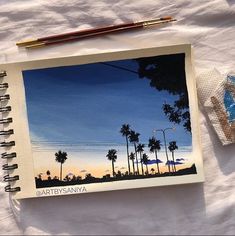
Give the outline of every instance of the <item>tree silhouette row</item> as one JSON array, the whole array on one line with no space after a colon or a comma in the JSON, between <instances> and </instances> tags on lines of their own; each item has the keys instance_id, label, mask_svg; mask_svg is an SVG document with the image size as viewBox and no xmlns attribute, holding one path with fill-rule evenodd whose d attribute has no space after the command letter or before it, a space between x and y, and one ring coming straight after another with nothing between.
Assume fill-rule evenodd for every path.
<instances>
[{"instance_id":1,"label":"tree silhouette row","mask_svg":"<svg viewBox=\"0 0 235 236\"><path fill-rule=\"evenodd\" d=\"M120 130L120 132L125 139L126 143L126 155L127 159L128 171L129 174L133 173L137 175L141 175L140 174L139 164L141 164L141 174L144 175L145 173L149 174L148 166L149 162L149 158L147 154L145 153L144 152L145 145L139 142L139 138L140 134L131 129L129 124L123 124ZM161 162L158 157L158 152L160 151L161 147L161 142L154 137L150 137L148 141L148 145L149 151L155 155L156 163L157 173L160 174L160 170L159 163L162 163ZM169 167L169 172L176 172L175 160L174 155L174 151L179 148L176 144L176 141L171 141L169 144L168 148L169 150L172 154L172 162L170 161L169 160L167 155L166 154L168 169ZM117 150L113 149L109 149L107 154L106 156L112 163L112 171L114 177L115 175L115 169L114 164L117 160ZM130 152L130 144L133 144L134 148L134 152ZM132 171L131 173L131 168L130 161L132 161ZM146 172L144 170L143 164L144 166L145 164ZM172 171L171 168L171 164L172 166ZM139 153L139 158L138 156Z\"/></svg>"}]
</instances>

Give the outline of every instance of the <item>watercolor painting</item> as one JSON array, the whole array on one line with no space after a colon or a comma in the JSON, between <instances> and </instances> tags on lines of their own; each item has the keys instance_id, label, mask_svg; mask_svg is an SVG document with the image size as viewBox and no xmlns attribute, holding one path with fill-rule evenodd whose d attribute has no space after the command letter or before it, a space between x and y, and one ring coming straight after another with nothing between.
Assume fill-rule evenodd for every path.
<instances>
[{"instance_id":1,"label":"watercolor painting","mask_svg":"<svg viewBox=\"0 0 235 236\"><path fill-rule=\"evenodd\" d=\"M28 70L23 71L28 118L34 165L35 183L37 188L59 186L134 180L138 179L174 177L197 174L194 157L192 153L192 139L188 95L185 74L185 53L176 54L87 64L40 69Z\"/></svg>"}]
</instances>

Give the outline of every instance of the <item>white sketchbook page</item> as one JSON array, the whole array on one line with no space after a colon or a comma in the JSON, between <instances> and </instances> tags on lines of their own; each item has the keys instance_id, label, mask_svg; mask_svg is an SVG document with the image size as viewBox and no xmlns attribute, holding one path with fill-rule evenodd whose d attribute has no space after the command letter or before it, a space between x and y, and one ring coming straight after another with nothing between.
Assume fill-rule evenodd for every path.
<instances>
[{"instance_id":1,"label":"white sketchbook page","mask_svg":"<svg viewBox=\"0 0 235 236\"><path fill-rule=\"evenodd\" d=\"M13 108L11 115L14 121L11 126L15 131L14 138L16 142L16 146L13 148L17 153L17 159L13 160L13 162L17 161L19 168L13 172L20 176L20 180L16 182L16 185L21 187L21 191L14 195L15 198L37 197L37 191L35 187L34 175L35 177L32 155L32 150L30 142L29 131L27 120L27 113L25 103L25 96L23 82L23 78L21 72L23 70L40 68L57 67L59 66L83 64L102 61L108 61L126 59L137 58L145 56L152 56L179 53L185 52L186 57L185 62L185 68L190 105L192 133L193 154L198 173L194 175L146 179L136 181L134 180L121 181L98 184L87 184L82 186L86 187L86 192L106 191L111 190L125 189L156 186L187 183L201 182L204 180L199 136L198 117L198 112L194 77L192 69L190 45L181 45L177 46L173 46L157 48L144 49L129 51L81 56L66 58L61 58L27 62L15 64L9 64L2 67L8 72L7 80L10 86L9 93L12 94L10 104ZM49 196L58 194L59 193L51 194ZM53 189L59 189L59 186Z\"/></svg>"}]
</instances>

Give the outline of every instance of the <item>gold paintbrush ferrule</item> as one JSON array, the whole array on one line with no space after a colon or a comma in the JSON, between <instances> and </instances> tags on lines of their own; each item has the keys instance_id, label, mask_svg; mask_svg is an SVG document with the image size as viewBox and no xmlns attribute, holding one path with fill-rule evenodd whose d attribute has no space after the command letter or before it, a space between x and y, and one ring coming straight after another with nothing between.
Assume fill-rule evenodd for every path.
<instances>
[{"instance_id":1,"label":"gold paintbrush ferrule","mask_svg":"<svg viewBox=\"0 0 235 236\"><path fill-rule=\"evenodd\" d=\"M31 40L21 41L16 43L17 46L22 47L20 46L25 46L37 43L39 41L36 39L29 39Z\"/></svg>"},{"instance_id":2,"label":"gold paintbrush ferrule","mask_svg":"<svg viewBox=\"0 0 235 236\"><path fill-rule=\"evenodd\" d=\"M24 48L29 49L39 48L45 46L45 43L34 43L36 44L29 45Z\"/></svg>"},{"instance_id":3,"label":"gold paintbrush ferrule","mask_svg":"<svg viewBox=\"0 0 235 236\"><path fill-rule=\"evenodd\" d=\"M150 20L143 23L143 27L147 27L161 24L166 23L173 22L171 21L176 21L176 19L170 19L168 20Z\"/></svg>"}]
</instances>

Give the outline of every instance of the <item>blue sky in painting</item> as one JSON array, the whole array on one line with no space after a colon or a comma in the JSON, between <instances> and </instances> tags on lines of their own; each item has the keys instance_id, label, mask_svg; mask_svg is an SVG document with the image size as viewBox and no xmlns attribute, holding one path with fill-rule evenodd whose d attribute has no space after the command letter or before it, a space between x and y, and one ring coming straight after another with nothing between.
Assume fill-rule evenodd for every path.
<instances>
[{"instance_id":1,"label":"blue sky in painting","mask_svg":"<svg viewBox=\"0 0 235 236\"><path fill-rule=\"evenodd\" d=\"M165 101L172 104L176 98L165 91L160 92L155 89L150 87L148 79L139 79L138 74L116 68L100 63L92 64L42 69L24 71L23 73L29 124L33 139L47 141L48 143L57 141L67 143L80 143L84 144L88 143L115 143L122 144L124 140L119 131L122 124L129 123L134 130L140 133L140 141L145 144L153 134L152 132L154 128L161 129L174 126L174 124L168 121L162 110L162 105ZM179 146L191 146L191 135L185 131L181 125L175 125L177 131L167 131L167 137L168 141L176 140ZM122 66L137 72L138 66L136 62L132 60L122 60L124 61L109 62L109 64ZM162 134L158 134L160 139L162 139Z\"/></svg>"}]
</instances>

